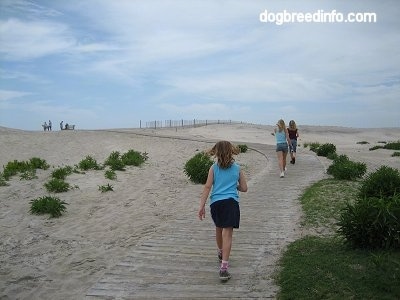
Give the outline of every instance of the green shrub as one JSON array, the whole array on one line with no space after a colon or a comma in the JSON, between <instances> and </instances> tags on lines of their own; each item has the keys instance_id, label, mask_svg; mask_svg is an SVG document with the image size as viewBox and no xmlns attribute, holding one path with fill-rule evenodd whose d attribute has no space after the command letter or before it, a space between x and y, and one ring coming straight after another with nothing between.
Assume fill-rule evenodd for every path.
<instances>
[{"instance_id":1,"label":"green shrub","mask_svg":"<svg viewBox=\"0 0 400 300\"><path fill-rule=\"evenodd\" d=\"M396 157L400 156L400 152L395 152L390 156L395 157Z\"/></svg>"},{"instance_id":2,"label":"green shrub","mask_svg":"<svg viewBox=\"0 0 400 300\"><path fill-rule=\"evenodd\" d=\"M88 156L85 157L85 159L81 160L78 165L78 167L82 170L91 170L89 169L96 170L100 170L101 168L101 167L94 158L88 155Z\"/></svg>"},{"instance_id":3,"label":"green shrub","mask_svg":"<svg viewBox=\"0 0 400 300\"><path fill-rule=\"evenodd\" d=\"M72 174L73 169L72 168L71 166L67 166L65 167L61 167L57 169L54 170L51 175L53 179L54 178L64 180L68 175Z\"/></svg>"},{"instance_id":4,"label":"green shrub","mask_svg":"<svg viewBox=\"0 0 400 300\"><path fill-rule=\"evenodd\" d=\"M336 146L333 144L329 143L325 143L325 144L320 145L317 150L316 153L318 156L328 157L328 155L332 155L332 154L336 153Z\"/></svg>"},{"instance_id":5,"label":"green shrub","mask_svg":"<svg viewBox=\"0 0 400 300\"><path fill-rule=\"evenodd\" d=\"M379 149L383 149L384 147L383 146L379 146L377 145L378 146L374 146L370 148L369 147L369 151L371 151Z\"/></svg>"},{"instance_id":6,"label":"green shrub","mask_svg":"<svg viewBox=\"0 0 400 300\"><path fill-rule=\"evenodd\" d=\"M184 171L185 173L193 183L205 184L206 180L207 180L209 168L213 165L213 161L210 157L210 156L203 152L200 152L195 155L190 159L187 161L184 167Z\"/></svg>"},{"instance_id":7,"label":"green shrub","mask_svg":"<svg viewBox=\"0 0 400 300\"><path fill-rule=\"evenodd\" d=\"M41 169L46 170L50 167L48 163L43 159L36 157L34 157L30 159L30 165L35 169Z\"/></svg>"},{"instance_id":8,"label":"green shrub","mask_svg":"<svg viewBox=\"0 0 400 300\"><path fill-rule=\"evenodd\" d=\"M48 192L52 192L56 193L67 192L70 188L70 184L61 179L53 178L48 182L44 184L44 185Z\"/></svg>"},{"instance_id":9,"label":"green shrub","mask_svg":"<svg viewBox=\"0 0 400 300\"><path fill-rule=\"evenodd\" d=\"M106 170L105 173L105 178L109 179L110 180L116 180L117 178L117 176L114 170Z\"/></svg>"},{"instance_id":10,"label":"green shrub","mask_svg":"<svg viewBox=\"0 0 400 300\"><path fill-rule=\"evenodd\" d=\"M379 169L372 173L368 174L366 178L363 181L360 187L360 197L378 197L376 198L385 197L390 197L396 194L400 194L400 174L398 169L394 169L390 167L386 166L381 166Z\"/></svg>"},{"instance_id":11,"label":"green shrub","mask_svg":"<svg viewBox=\"0 0 400 300\"><path fill-rule=\"evenodd\" d=\"M66 206L64 206L68 204L56 197L46 196L44 197L39 198L32 200L31 199L31 204L30 213L39 215L46 214L50 214L50 218L60 217L62 214L66 209Z\"/></svg>"},{"instance_id":12,"label":"green shrub","mask_svg":"<svg viewBox=\"0 0 400 300\"><path fill-rule=\"evenodd\" d=\"M337 159L338 155L336 152L332 152L334 153L328 153L327 158L331 160L333 160Z\"/></svg>"},{"instance_id":13,"label":"green shrub","mask_svg":"<svg viewBox=\"0 0 400 300\"><path fill-rule=\"evenodd\" d=\"M139 166L145 162L146 159L147 161L147 153L145 154L143 154L137 151L130 149L132 150L130 150L122 155L121 158L122 161L124 165L137 166Z\"/></svg>"},{"instance_id":14,"label":"green shrub","mask_svg":"<svg viewBox=\"0 0 400 300\"><path fill-rule=\"evenodd\" d=\"M400 150L400 141L396 141L398 142L390 142L385 145L384 144L384 149L396 150Z\"/></svg>"},{"instance_id":15,"label":"green shrub","mask_svg":"<svg viewBox=\"0 0 400 300\"><path fill-rule=\"evenodd\" d=\"M336 179L343 180L354 180L363 176L366 172L367 168L365 163L362 163L350 161L347 155L339 155L334 159L332 164L327 168L327 173L331 175Z\"/></svg>"},{"instance_id":16,"label":"green shrub","mask_svg":"<svg viewBox=\"0 0 400 300\"><path fill-rule=\"evenodd\" d=\"M32 167L29 162L25 161L21 161L15 160L7 163L3 170L3 175L6 180L8 180L13 176L19 173L23 173L24 172L32 169Z\"/></svg>"},{"instance_id":17,"label":"green shrub","mask_svg":"<svg viewBox=\"0 0 400 300\"><path fill-rule=\"evenodd\" d=\"M246 153L248 149L248 146L245 144L241 144L239 145L238 146L238 147L240 151L240 153Z\"/></svg>"},{"instance_id":18,"label":"green shrub","mask_svg":"<svg viewBox=\"0 0 400 300\"><path fill-rule=\"evenodd\" d=\"M108 166L112 169L111 170L117 171L115 170L124 171L125 171L125 165L121 157L120 152L116 151L113 151L106 160L104 164L107 166Z\"/></svg>"},{"instance_id":19,"label":"green shrub","mask_svg":"<svg viewBox=\"0 0 400 300\"><path fill-rule=\"evenodd\" d=\"M99 186L99 189L102 193L110 191L113 191L113 186L112 186L109 184L105 185Z\"/></svg>"},{"instance_id":20,"label":"green shrub","mask_svg":"<svg viewBox=\"0 0 400 300\"><path fill-rule=\"evenodd\" d=\"M400 195L398 194L392 197L386 198L367 197L359 199L354 204L348 204L343 210L340 216L338 223L339 228L338 233L344 236L347 243L355 247L362 248L367 248L400 249Z\"/></svg>"}]
</instances>

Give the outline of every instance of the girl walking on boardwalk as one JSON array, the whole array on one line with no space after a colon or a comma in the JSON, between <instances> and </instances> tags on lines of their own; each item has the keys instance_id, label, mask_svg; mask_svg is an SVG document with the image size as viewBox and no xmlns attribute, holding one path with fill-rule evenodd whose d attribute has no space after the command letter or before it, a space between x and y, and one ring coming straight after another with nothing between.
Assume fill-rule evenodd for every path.
<instances>
[{"instance_id":1,"label":"girl walking on boardwalk","mask_svg":"<svg viewBox=\"0 0 400 300\"><path fill-rule=\"evenodd\" d=\"M205 216L205 205L211 190L210 203L211 216L216 227L216 241L218 249L218 257L221 262L219 273L219 277L222 281L226 281L232 277L228 270L229 264L229 259L232 243L233 228L239 228L240 217L239 200L239 195L238 191L247 192L247 182L243 173L238 164L234 160L233 155L239 154L240 150L228 141L218 141L208 153L216 157L217 161L211 166L208 173L208 177L201 195L200 204L198 216L201 221Z\"/></svg>"},{"instance_id":2,"label":"girl walking on boardwalk","mask_svg":"<svg viewBox=\"0 0 400 300\"><path fill-rule=\"evenodd\" d=\"M287 128L286 127L284 120L280 119L277 123L277 127L274 129L276 140L276 152L278 157L278 161L280 172L280 176L282 179L285 175L284 173L286 170L286 159L288 151L288 145L291 145Z\"/></svg>"},{"instance_id":3,"label":"girl walking on boardwalk","mask_svg":"<svg viewBox=\"0 0 400 300\"><path fill-rule=\"evenodd\" d=\"M298 129L295 121L294 120L290 120L292 121L289 121L288 133L291 144L290 148L291 164L295 164L297 147L297 140L299 136Z\"/></svg>"}]
</instances>

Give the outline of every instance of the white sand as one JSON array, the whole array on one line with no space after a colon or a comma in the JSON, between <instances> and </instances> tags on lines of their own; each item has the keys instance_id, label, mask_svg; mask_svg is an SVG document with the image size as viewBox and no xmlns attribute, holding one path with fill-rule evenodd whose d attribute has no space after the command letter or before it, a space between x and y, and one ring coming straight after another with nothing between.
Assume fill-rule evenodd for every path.
<instances>
[{"instance_id":1,"label":"white sand","mask_svg":"<svg viewBox=\"0 0 400 300\"><path fill-rule=\"evenodd\" d=\"M199 151L209 148L212 144L207 142L155 137L150 135L170 136L208 140L223 139L241 143L252 143L275 144L271 126L236 124L181 129L123 129L112 131L77 131L31 132L0 128L0 167L13 160L27 160L33 157L45 159L52 167L46 171L37 170L38 179L27 181L15 176L9 182L9 186L0 187L0 299L81 299L86 292L106 271L127 255L127 249L158 231L162 231L166 223L177 216L191 214L196 222L198 204L202 186L190 183L183 171L184 163ZM130 149L148 153L149 160L140 167L130 167L124 172L117 172L117 181L106 180L103 171L90 171L85 174L71 174L66 181L79 188L55 195L68 204L66 213L58 219L50 219L46 216L31 215L29 201L48 194L42 185L49 180L52 170L58 166L75 165L87 155L92 156L101 164L112 151L126 152ZM332 127L301 126L299 131L300 136L298 156L301 160L301 153L309 150L302 147L305 142L335 143L338 154L347 154L351 159L367 163L368 171L372 171L381 165L387 165L400 169L400 157L391 157L392 150L367 150L379 142L400 140L400 129L359 129ZM260 154L254 151L237 156L238 163L246 165L245 172L249 181L265 167L260 163ZM102 193L97 188L108 183L114 187L114 192ZM328 167L329 161L321 157L321 162ZM356 144L362 141L370 142L366 145ZM147 134L151 136L137 135L133 133Z\"/></svg>"}]
</instances>

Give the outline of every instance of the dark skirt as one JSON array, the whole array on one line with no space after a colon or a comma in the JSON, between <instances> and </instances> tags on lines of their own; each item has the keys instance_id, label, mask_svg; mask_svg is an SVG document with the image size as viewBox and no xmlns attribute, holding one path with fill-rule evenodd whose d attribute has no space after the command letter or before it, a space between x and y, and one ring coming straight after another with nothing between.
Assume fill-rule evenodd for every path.
<instances>
[{"instance_id":1,"label":"dark skirt","mask_svg":"<svg viewBox=\"0 0 400 300\"><path fill-rule=\"evenodd\" d=\"M239 203L232 198L228 199L220 200L213 203L210 206L212 218L216 227L224 228L231 227L235 228L239 228L240 218L240 214Z\"/></svg>"}]
</instances>

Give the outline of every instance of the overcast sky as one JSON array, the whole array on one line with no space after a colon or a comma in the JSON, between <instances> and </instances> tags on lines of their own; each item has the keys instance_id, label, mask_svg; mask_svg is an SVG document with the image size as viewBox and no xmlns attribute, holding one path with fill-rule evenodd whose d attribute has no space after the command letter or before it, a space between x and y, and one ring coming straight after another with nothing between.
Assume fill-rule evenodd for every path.
<instances>
[{"instance_id":1,"label":"overcast sky","mask_svg":"<svg viewBox=\"0 0 400 300\"><path fill-rule=\"evenodd\" d=\"M400 1L331 1L173 0L68 0L0 0L0 126L24 129L41 130L41 124L50 119L58 129L60 120L76 125L78 129L131 128L152 120L209 119L231 120L270 125L282 117L286 122L293 118L299 124L362 127L400 127ZM337 12L342 14L371 12L376 14L376 22L291 22L279 25L271 19L284 10L291 13ZM270 14L270 22L260 22L260 16L266 9Z\"/></svg>"}]
</instances>

